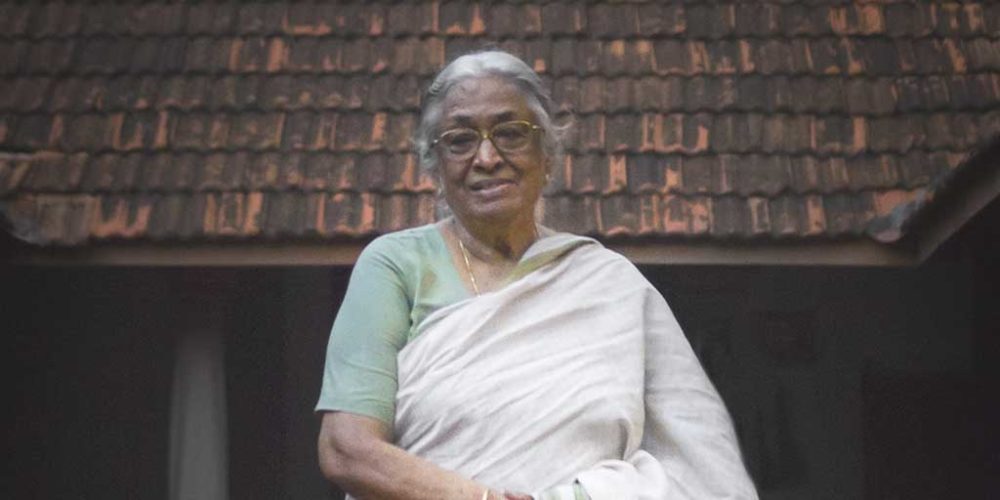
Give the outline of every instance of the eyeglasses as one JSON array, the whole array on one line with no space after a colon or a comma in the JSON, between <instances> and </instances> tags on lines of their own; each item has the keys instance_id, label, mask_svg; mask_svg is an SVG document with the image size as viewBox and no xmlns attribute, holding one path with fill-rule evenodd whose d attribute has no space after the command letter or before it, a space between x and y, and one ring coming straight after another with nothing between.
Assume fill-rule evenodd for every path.
<instances>
[{"instance_id":1,"label":"eyeglasses","mask_svg":"<svg viewBox=\"0 0 1000 500\"><path fill-rule=\"evenodd\" d=\"M515 153L526 149L530 144L534 132L542 130L539 126L527 121L510 121L497 124L487 132L483 133L476 129L463 127L447 130L431 143L432 146L443 145L445 154L448 159L456 161L467 160L476 154L483 139L488 139L498 151L505 153Z\"/></svg>"}]
</instances>

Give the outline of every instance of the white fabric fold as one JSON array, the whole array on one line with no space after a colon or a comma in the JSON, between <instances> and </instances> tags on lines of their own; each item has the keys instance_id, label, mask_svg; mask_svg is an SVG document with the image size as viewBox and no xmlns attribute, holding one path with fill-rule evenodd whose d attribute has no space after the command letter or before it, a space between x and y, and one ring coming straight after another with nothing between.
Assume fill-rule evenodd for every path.
<instances>
[{"instance_id":1,"label":"white fabric fold","mask_svg":"<svg viewBox=\"0 0 1000 500\"><path fill-rule=\"evenodd\" d=\"M627 260L595 243L578 245L562 257L522 277L498 291L457 303L432 313L418 328L420 333L399 353L395 443L409 452L495 488L535 493L578 479L594 500L661 499L755 499L756 493L742 463L732 425L722 401L704 373L663 298Z\"/></svg>"}]
</instances>

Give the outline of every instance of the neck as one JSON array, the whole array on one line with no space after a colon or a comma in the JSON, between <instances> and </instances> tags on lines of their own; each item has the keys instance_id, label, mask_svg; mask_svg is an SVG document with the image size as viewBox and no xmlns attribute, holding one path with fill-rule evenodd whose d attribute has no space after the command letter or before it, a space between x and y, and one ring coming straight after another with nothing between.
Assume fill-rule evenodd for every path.
<instances>
[{"instance_id":1,"label":"neck","mask_svg":"<svg viewBox=\"0 0 1000 500\"><path fill-rule=\"evenodd\" d=\"M453 218L456 236L462 240L470 253L474 254L478 260L488 261L510 260L517 261L538 237L537 228L533 217L515 221L505 224L483 223L478 224L461 220L457 217Z\"/></svg>"}]
</instances>

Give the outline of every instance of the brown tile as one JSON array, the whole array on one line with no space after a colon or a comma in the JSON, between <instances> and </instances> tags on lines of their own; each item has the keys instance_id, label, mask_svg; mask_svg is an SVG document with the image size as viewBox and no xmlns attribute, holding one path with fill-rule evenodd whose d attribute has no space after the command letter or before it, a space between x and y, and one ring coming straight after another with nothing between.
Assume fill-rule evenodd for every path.
<instances>
[{"instance_id":1,"label":"brown tile","mask_svg":"<svg viewBox=\"0 0 1000 500\"><path fill-rule=\"evenodd\" d=\"M696 113L698 114L684 116L683 125L683 146L686 152L693 153L701 153L707 151L710 146L710 131L712 127L713 115L706 113Z\"/></svg>"},{"instance_id":2,"label":"brown tile","mask_svg":"<svg viewBox=\"0 0 1000 500\"><path fill-rule=\"evenodd\" d=\"M229 54L227 68L230 72L238 73L261 72L266 68L270 41L262 37L247 37L241 38L233 39L229 46Z\"/></svg>"},{"instance_id":3,"label":"brown tile","mask_svg":"<svg viewBox=\"0 0 1000 500\"><path fill-rule=\"evenodd\" d=\"M385 133L384 148L390 151L403 152L411 149L411 142L420 119L416 113L404 113L402 114L390 114L387 118L387 129Z\"/></svg>"},{"instance_id":4,"label":"brown tile","mask_svg":"<svg viewBox=\"0 0 1000 500\"><path fill-rule=\"evenodd\" d=\"M552 97L556 112L576 112L580 111L579 99L580 91L580 79L574 76L565 76L554 79L551 86L552 92Z\"/></svg>"},{"instance_id":5,"label":"brown tile","mask_svg":"<svg viewBox=\"0 0 1000 500\"><path fill-rule=\"evenodd\" d=\"M264 150L276 148L281 145L282 131L284 123L284 113L255 113L251 112L238 114L234 119L228 119L229 130L227 143L229 147L239 149Z\"/></svg>"},{"instance_id":6,"label":"brown tile","mask_svg":"<svg viewBox=\"0 0 1000 500\"><path fill-rule=\"evenodd\" d=\"M437 193L437 188L429 173L422 169L413 154L394 154L388 163L391 174L390 177L394 182L390 189L394 192L425 193Z\"/></svg>"},{"instance_id":7,"label":"brown tile","mask_svg":"<svg viewBox=\"0 0 1000 500\"><path fill-rule=\"evenodd\" d=\"M810 151L813 147L812 143L813 115L782 115L768 115L763 117L761 139L761 150L768 153L778 153L782 152L791 153Z\"/></svg>"},{"instance_id":8,"label":"brown tile","mask_svg":"<svg viewBox=\"0 0 1000 500\"><path fill-rule=\"evenodd\" d=\"M453 1L446 1L439 6L439 19L441 32L450 35L481 35L485 33L486 27L484 18L486 6L482 4Z\"/></svg>"},{"instance_id":9,"label":"brown tile","mask_svg":"<svg viewBox=\"0 0 1000 500\"><path fill-rule=\"evenodd\" d=\"M756 70L763 74L787 74L793 72L793 67L794 59L791 45L783 40L767 40L757 44L751 42L751 46L754 46Z\"/></svg>"},{"instance_id":10,"label":"brown tile","mask_svg":"<svg viewBox=\"0 0 1000 500\"><path fill-rule=\"evenodd\" d=\"M861 203L858 197L842 193L836 193L822 197L822 201L826 218L826 230L829 235L836 236L850 234L858 234L862 232L866 217L863 213L867 210L865 204Z\"/></svg>"},{"instance_id":11,"label":"brown tile","mask_svg":"<svg viewBox=\"0 0 1000 500\"><path fill-rule=\"evenodd\" d=\"M681 165L681 174L683 181L683 186L679 191L688 194L712 194L722 191L722 177L718 156L692 156L684 159Z\"/></svg>"},{"instance_id":12,"label":"brown tile","mask_svg":"<svg viewBox=\"0 0 1000 500\"><path fill-rule=\"evenodd\" d=\"M357 151L365 148L370 140L370 132L372 129L372 115L365 113L350 113L341 115L337 118L333 145L337 150L344 151Z\"/></svg>"},{"instance_id":13,"label":"brown tile","mask_svg":"<svg viewBox=\"0 0 1000 500\"><path fill-rule=\"evenodd\" d=\"M705 4L693 3L685 5L686 30L684 34L694 38L720 38L732 35L735 29L736 21L736 9L734 4Z\"/></svg>"},{"instance_id":14,"label":"brown tile","mask_svg":"<svg viewBox=\"0 0 1000 500\"><path fill-rule=\"evenodd\" d=\"M202 196L195 197L189 194L180 193L168 195L154 195L150 197L153 201L150 219L146 234L155 241L173 238L182 239L189 238L195 234L196 221L200 222L201 213L197 213L204 209L204 200Z\"/></svg>"},{"instance_id":15,"label":"brown tile","mask_svg":"<svg viewBox=\"0 0 1000 500\"><path fill-rule=\"evenodd\" d=\"M624 3L614 4L606 4L598 3L589 5L587 9L587 32L593 36L600 38L619 38L633 36L637 34L639 30L638 8L633 4Z\"/></svg>"},{"instance_id":16,"label":"brown tile","mask_svg":"<svg viewBox=\"0 0 1000 500\"><path fill-rule=\"evenodd\" d=\"M73 191L78 189L84 174L85 166L88 156L84 154L68 155L49 153L36 153L24 160L28 165L28 170L24 174L21 186L22 192L64 192Z\"/></svg>"},{"instance_id":17,"label":"brown tile","mask_svg":"<svg viewBox=\"0 0 1000 500\"><path fill-rule=\"evenodd\" d=\"M940 40L932 39L917 39L912 42L913 49L916 57L914 72L923 74L949 72L951 69L951 64L946 49Z\"/></svg>"},{"instance_id":18,"label":"brown tile","mask_svg":"<svg viewBox=\"0 0 1000 500\"><path fill-rule=\"evenodd\" d=\"M576 42L574 48L576 53L575 58L575 62L578 74L601 74L602 70L601 66L603 59L602 55L604 52L602 41L589 39L583 39Z\"/></svg>"},{"instance_id":19,"label":"brown tile","mask_svg":"<svg viewBox=\"0 0 1000 500\"><path fill-rule=\"evenodd\" d=\"M83 10L83 15L81 29L82 33L87 35L100 34L125 34L124 20L127 15L128 6L116 4L106 4L99 8L92 8Z\"/></svg>"},{"instance_id":20,"label":"brown tile","mask_svg":"<svg viewBox=\"0 0 1000 500\"><path fill-rule=\"evenodd\" d=\"M133 151L153 148L158 124L158 115L153 112L143 112L141 113L127 113L119 116L120 123L117 127L117 132L112 137L112 148L121 151Z\"/></svg>"},{"instance_id":21,"label":"brown tile","mask_svg":"<svg viewBox=\"0 0 1000 500\"><path fill-rule=\"evenodd\" d=\"M164 191L176 191L193 190L196 185L199 169L204 157L201 153L183 153L170 156L170 162L159 166L166 168L159 180Z\"/></svg>"},{"instance_id":22,"label":"brown tile","mask_svg":"<svg viewBox=\"0 0 1000 500\"><path fill-rule=\"evenodd\" d=\"M713 199L711 206L712 213L711 217L712 223L710 229L711 234L718 237L744 236L750 234L751 217L749 207L743 197L722 196Z\"/></svg>"},{"instance_id":23,"label":"brown tile","mask_svg":"<svg viewBox=\"0 0 1000 500\"><path fill-rule=\"evenodd\" d=\"M87 228L94 207L95 197L83 195L40 195L24 200L26 206L22 209L33 219L34 225L30 239L37 244L73 245L83 243L89 236Z\"/></svg>"},{"instance_id":24,"label":"brown tile","mask_svg":"<svg viewBox=\"0 0 1000 500\"><path fill-rule=\"evenodd\" d=\"M845 159L842 157L828 157L826 158L818 157L814 159L819 175L820 191L826 193L849 189L849 177Z\"/></svg>"},{"instance_id":25,"label":"brown tile","mask_svg":"<svg viewBox=\"0 0 1000 500\"><path fill-rule=\"evenodd\" d=\"M4 90L0 94L0 109L22 112L29 112L39 110L47 101L49 92L54 79L46 77L22 77L0 84Z\"/></svg>"},{"instance_id":26,"label":"brown tile","mask_svg":"<svg viewBox=\"0 0 1000 500\"><path fill-rule=\"evenodd\" d=\"M576 58L576 44L575 39L569 38L557 38L552 42L551 49L552 64L550 68L550 73L557 76L578 74L578 68L575 62Z\"/></svg>"},{"instance_id":27,"label":"brown tile","mask_svg":"<svg viewBox=\"0 0 1000 500\"><path fill-rule=\"evenodd\" d=\"M799 35L807 35L816 36L832 34L832 29L827 16L827 9L816 6L797 4L785 4L781 10L782 22L783 30L785 34L794 36Z\"/></svg>"},{"instance_id":28,"label":"brown tile","mask_svg":"<svg viewBox=\"0 0 1000 500\"><path fill-rule=\"evenodd\" d=\"M576 145L576 149L581 152L592 151L600 151L604 150L605 144L605 139L606 123L604 115L592 114L578 117L576 121L576 129L575 133L577 140Z\"/></svg>"},{"instance_id":29,"label":"brown tile","mask_svg":"<svg viewBox=\"0 0 1000 500\"><path fill-rule=\"evenodd\" d=\"M583 32L586 28L587 14L585 5L559 2L551 2L543 5L541 9L542 29L544 34L550 36L572 35Z\"/></svg>"},{"instance_id":30,"label":"brown tile","mask_svg":"<svg viewBox=\"0 0 1000 500\"><path fill-rule=\"evenodd\" d=\"M622 195L613 195L597 199L600 213L599 226L602 236L611 238L634 235L638 233L639 227L639 219L638 200L630 196Z\"/></svg>"},{"instance_id":31,"label":"brown tile","mask_svg":"<svg viewBox=\"0 0 1000 500\"><path fill-rule=\"evenodd\" d=\"M545 212L545 224L561 230L584 235L595 235L598 231L598 215L599 207L592 197L561 197L545 200L544 208Z\"/></svg>"},{"instance_id":32,"label":"brown tile","mask_svg":"<svg viewBox=\"0 0 1000 500\"><path fill-rule=\"evenodd\" d=\"M768 211L771 224L771 232L772 236L784 237L795 236L800 234L806 230L807 213L800 198L796 196L779 196L769 200L768 205Z\"/></svg>"},{"instance_id":33,"label":"brown tile","mask_svg":"<svg viewBox=\"0 0 1000 500\"><path fill-rule=\"evenodd\" d=\"M205 156L201 162L195 182L196 190L224 191L239 190L243 188L247 170L245 153L230 154L214 153Z\"/></svg>"},{"instance_id":34,"label":"brown tile","mask_svg":"<svg viewBox=\"0 0 1000 500\"><path fill-rule=\"evenodd\" d=\"M667 201L664 217L664 229L668 234L675 233L694 235L703 235L708 233L712 226L712 209L713 199L706 197L697 197L683 198L668 196L664 199Z\"/></svg>"},{"instance_id":35,"label":"brown tile","mask_svg":"<svg viewBox=\"0 0 1000 500\"><path fill-rule=\"evenodd\" d=\"M74 55L76 51L75 42L68 40L59 40L49 39L35 42L25 47L27 51L21 58L21 69L30 73L53 74L65 71L74 63ZM100 65L104 72L112 72L125 69L119 62L105 59ZM119 44L104 44L111 52L123 46ZM93 56L85 56L81 53L77 61L84 61L97 58Z\"/></svg>"},{"instance_id":36,"label":"brown tile","mask_svg":"<svg viewBox=\"0 0 1000 500\"><path fill-rule=\"evenodd\" d=\"M650 37L661 35L675 35L684 33L686 29L685 7L681 4L670 4L650 3L638 5L638 29L640 35Z\"/></svg>"},{"instance_id":37,"label":"brown tile","mask_svg":"<svg viewBox=\"0 0 1000 500\"><path fill-rule=\"evenodd\" d=\"M665 172L664 163L667 158L646 154L644 155L633 155L628 157L626 163L627 172L626 173L628 192L632 194L653 193L659 193L665 186Z\"/></svg>"},{"instance_id":38,"label":"brown tile","mask_svg":"<svg viewBox=\"0 0 1000 500\"><path fill-rule=\"evenodd\" d=\"M178 114L173 122L171 131L168 139L170 146L174 149L184 150L189 149L202 150L208 147L208 137L211 132L212 124L212 115L200 112L188 113Z\"/></svg>"},{"instance_id":39,"label":"brown tile","mask_svg":"<svg viewBox=\"0 0 1000 500\"><path fill-rule=\"evenodd\" d=\"M391 185L392 181L389 177L388 165L389 157L383 154L367 154L361 156L356 165L357 174L356 176L357 188L364 191L379 192L386 192Z\"/></svg>"},{"instance_id":40,"label":"brown tile","mask_svg":"<svg viewBox=\"0 0 1000 500\"><path fill-rule=\"evenodd\" d=\"M748 197L746 201L749 218L749 225L746 229L749 236L759 236L769 234L771 230L770 216L767 198L759 197Z\"/></svg>"},{"instance_id":41,"label":"brown tile","mask_svg":"<svg viewBox=\"0 0 1000 500\"><path fill-rule=\"evenodd\" d=\"M259 102L264 109L272 110L295 109L303 107L297 98L298 97L297 86L301 83L305 83L313 77L309 76L294 76L286 74L263 77L261 80L260 95Z\"/></svg>"},{"instance_id":42,"label":"brown tile","mask_svg":"<svg viewBox=\"0 0 1000 500\"><path fill-rule=\"evenodd\" d=\"M569 181L568 186L571 193L578 194L588 194L599 193L607 183L607 161L605 157L601 155L588 154L574 157L569 175Z\"/></svg>"},{"instance_id":43,"label":"brown tile","mask_svg":"<svg viewBox=\"0 0 1000 500\"><path fill-rule=\"evenodd\" d=\"M372 64L373 49L374 45L368 38L360 38L344 42L340 69L345 72L352 73L367 72Z\"/></svg>"},{"instance_id":44,"label":"brown tile","mask_svg":"<svg viewBox=\"0 0 1000 500\"><path fill-rule=\"evenodd\" d=\"M396 4L387 9L386 32L392 36L408 35L422 35L433 34L438 31L439 9L437 2L415 2Z\"/></svg>"},{"instance_id":45,"label":"brown tile","mask_svg":"<svg viewBox=\"0 0 1000 500\"><path fill-rule=\"evenodd\" d=\"M1000 41L986 38L977 38L964 41L964 52L967 59L967 69L974 71L994 71L1000 69Z\"/></svg>"},{"instance_id":46,"label":"brown tile","mask_svg":"<svg viewBox=\"0 0 1000 500\"><path fill-rule=\"evenodd\" d=\"M834 38L818 38L810 41L809 48L813 61L813 67L815 72L819 74L832 75L849 73L849 68L848 57L846 53L844 45Z\"/></svg>"},{"instance_id":47,"label":"brown tile","mask_svg":"<svg viewBox=\"0 0 1000 500\"><path fill-rule=\"evenodd\" d=\"M850 119L845 117L831 116L816 116L813 121L813 147L815 151L821 154L838 154L845 153L849 150L853 133L852 123Z\"/></svg>"},{"instance_id":48,"label":"brown tile","mask_svg":"<svg viewBox=\"0 0 1000 500\"><path fill-rule=\"evenodd\" d=\"M689 47L684 43L680 41L666 39L668 40L657 40L654 44L653 50L654 56L654 71L660 75L684 75L689 73Z\"/></svg>"},{"instance_id":49,"label":"brown tile","mask_svg":"<svg viewBox=\"0 0 1000 500\"><path fill-rule=\"evenodd\" d=\"M302 188L313 190L330 191L353 190L357 188L356 175L357 177L356 157L352 155L322 155L315 154L304 156Z\"/></svg>"},{"instance_id":50,"label":"brown tile","mask_svg":"<svg viewBox=\"0 0 1000 500\"><path fill-rule=\"evenodd\" d=\"M13 3L6 3L0 6L0 27L6 35L16 37L27 33L33 28L31 20L33 10L38 8L29 4Z\"/></svg>"},{"instance_id":51,"label":"brown tile","mask_svg":"<svg viewBox=\"0 0 1000 500\"><path fill-rule=\"evenodd\" d=\"M792 165L787 156L750 154L752 155L727 155L720 158L721 173L726 177L724 184L730 185L730 190L743 196L756 195L761 195L769 197L777 195L789 188L792 183ZM724 193L728 190L719 190Z\"/></svg>"},{"instance_id":52,"label":"brown tile","mask_svg":"<svg viewBox=\"0 0 1000 500\"><path fill-rule=\"evenodd\" d=\"M265 153L251 155L252 159L248 161L246 172L246 184L250 189L267 191L278 190L300 189L304 187L305 180L303 155L298 153Z\"/></svg>"},{"instance_id":53,"label":"brown tile","mask_svg":"<svg viewBox=\"0 0 1000 500\"><path fill-rule=\"evenodd\" d=\"M260 78L250 75L241 77L235 76L227 76L215 79L209 92L209 107L216 109L240 109L253 107L258 103L259 91L262 82Z\"/></svg>"},{"instance_id":54,"label":"brown tile","mask_svg":"<svg viewBox=\"0 0 1000 500\"><path fill-rule=\"evenodd\" d=\"M984 21L987 32L994 33L1000 31L1000 4L992 3L984 5Z\"/></svg>"},{"instance_id":55,"label":"brown tile","mask_svg":"<svg viewBox=\"0 0 1000 500\"><path fill-rule=\"evenodd\" d=\"M868 141L869 149L874 152L891 152L904 153L914 148L923 146L928 138L923 123L905 118L885 117L883 118L873 118L868 121Z\"/></svg>"},{"instance_id":56,"label":"brown tile","mask_svg":"<svg viewBox=\"0 0 1000 500\"><path fill-rule=\"evenodd\" d=\"M128 6L124 20L125 30L128 34L140 36L161 36L181 33L187 8L184 4L136 4Z\"/></svg>"},{"instance_id":57,"label":"brown tile","mask_svg":"<svg viewBox=\"0 0 1000 500\"><path fill-rule=\"evenodd\" d=\"M0 74L8 75L17 73L24 67L28 67L27 58L28 60L29 45L22 41L0 40Z\"/></svg>"},{"instance_id":58,"label":"brown tile","mask_svg":"<svg viewBox=\"0 0 1000 500\"><path fill-rule=\"evenodd\" d=\"M890 3L884 7L884 14L886 33L891 37L908 36L925 36L931 33L933 26L930 14L924 6L900 3Z\"/></svg>"},{"instance_id":59,"label":"brown tile","mask_svg":"<svg viewBox=\"0 0 1000 500\"><path fill-rule=\"evenodd\" d=\"M34 14L31 19L29 31L35 37L64 36L77 34L80 30L82 13L84 6L64 3L52 3L33 6ZM23 21L14 17L12 25L13 30L4 30L5 34L12 35L12 31L17 29L16 25ZM6 15L0 10L0 16L10 15L15 16L19 15L16 11Z\"/></svg>"},{"instance_id":60,"label":"brown tile","mask_svg":"<svg viewBox=\"0 0 1000 500\"><path fill-rule=\"evenodd\" d=\"M684 102L683 89L684 80L679 77L668 77L664 78L649 76L637 80L634 92L636 103L638 110L667 112L679 110Z\"/></svg>"},{"instance_id":61,"label":"brown tile","mask_svg":"<svg viewBox=\"0 0 1000 500\"><path fill-rule=\"evenodd\" d=\"M282 29L281 22L286 16L286 5L279 3L249 2L239 3L236 13L236 29L238 33L245 34L266 35L279 33Z\"/></svg>"},{"instance_id":62,"label":"brown tile","mask_svg":"<svg viewBox=\"0 0 1000 500\"><path fill-rule=\"evenodd\" d=\"M613 153L607 159L607 173L606 182L602 190L602 194L606 195L616 193L620 193L625 191L628 185L628 179L627 156L625 153Z\"/></svg>"},{"instance_id":63,"label":"brown tile","mask_svg":"<svg viewBox=\"0 0 1000 500\"><path fill-rule=\"evenodd\" d=\"M777 34L781 27L781 9L784 7L769 3L744 3L735 5L735 20L734 33L738 36L757 36L764 37Z\"/></svg>"},{"instance_id":64,"label":"brown tile","mask_svg":"<svg viewBox=\"0 0 1000 500\"><path fill-rule=\"evenodd\" d=\"M863 78L861 79L848 79L845 84L844 91L846 98L846 110L853 114L877 114L881 115L893 113L896 109L896 89L889 78Z\"/></svg>"},{"instance_id":65,"label":"brown tile","mask_svg":"<svg viewBox=\"0 0 1000 500\"><path fill-rule=\"evenodd\" d=\"M186 29L187 33L197 35L214 35L233 34L235 30L235 23L238 16L238 4L232 3L196 3L187 6L187 22Z\"/></svg>"},{"instance_id":66,"label":"brown tile","mask_svg":"<svg viewBox=\"0 0 1000 500\"><path fill-rule=\"evenodd\" d=\"M727 75L734 74L739 70L740 60L740 51L739 46L736 42L729 40L720 40L709 43L705 45L706 54L708 65L707 71L713 74L720 75Z\"/></svg>"},{"instance_id":67,"label":"brown tile","mask_svg":"<svg viewBox=\"0 0 1000 500\"><path fill-rule=\"evenodd\" d=\"M626 77L620 77L606 80L605 79L603 88L604 94L601 100L605 111L612 114L622 112L632 112L634 108L633 85L633 79Z\"/></svg>"},{"instance_id":68,"label":"brown tile","mask_svg":"<svg viewBox=\"0 0 1000 500\"><path fill-rule=\"evenodd\" d=\"M166 188L167 177L174 163L174 156L170 154L162 154L156 154L144 155L138 165L138 170L136 174L136 189L143 191L160 191Z\"/></svg>"},{"instance_id":69,"label":"brown tile","mask_svg":"<svg viewBox=\"0 0 1000 500\"><path fill-rule=\"evenodd\" d=\"M121 124L121 118L114 118L110 116L93 114L83 114L65 118L66 122L58 138L53 137L57 144L69 151L103 151L112 147Z\"/></svg>"},{"instance_id":70,"label":"brown tile","mask_svg":"<svg viewBox=\"0 0 1000 500\"><path fill-rule=\"evenodd\" d=\"M900 184L901 178L894 155L862 155L846 160L846 165L850 188L855 191L871 189L894 187Z\"/></svg>"},{"instance_id":71,"label":"brown tile","mask_svg":"<svg viewBox=\"0 0 1000 500\"><path fill-rule=\"evenodd\" d=\"M318 115L312 111L299 111L286 114L283 130L282 149L299 151L315 149L317 142L317 127Z\"/></svg>"},{"instance_id":72,"label":"brown tile","mask_svg":"<svg viewBox=\"0 0 1000 500\"><path fill-rule=\"evenodd\" d=\"M20 190L22 182L26 177L31 167L31 163L27 158L19 159L5 157L0 159L0 196L5 196L10 193L14 193Z\"/></svg>"},{"instance_id":73,"label":"brown tile","mask_svg":"<svg viewBox=\"0 0 1000 500\"><path fill-rule=\"evenodd\" d=\"M121 75L111 79L106 86L108 90L106 100L108 110L147 110L155 106L161 80L153 76L139 76ZM206 86L210 83L206 77L195 77L191 88L197 89L204 95L205 91L199 90L202 85ZM199 105L206 104L202 101Z\"/></svg>"},{"instance_id":74,"label":"brown tile","mask_svg":"<svg viewBox=\"0 0 1000 500\"><path fill-rule=\"evenodd\" d=\"M351 110L358 110L363 108L368 95L368 83L371 77L366 74L360 74L347 78L344 87L343 101L341 107Z\"/></svg>"}]
</instances>

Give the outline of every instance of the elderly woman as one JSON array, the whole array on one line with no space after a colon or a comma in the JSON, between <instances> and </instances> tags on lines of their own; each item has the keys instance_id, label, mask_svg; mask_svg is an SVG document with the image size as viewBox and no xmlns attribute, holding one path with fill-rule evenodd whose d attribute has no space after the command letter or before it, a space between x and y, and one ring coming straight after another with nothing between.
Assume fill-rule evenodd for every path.
<instances>
[{"instance_id":1,"label":"elderly woman","mask_svg":"<svg viewBox=\"0 0 1000 500\"><path fill-rule=\"evenodd\" d=\"M459 57L438 75L427 92L416 142L421 162L434 174L451 215L437 223L382 236L371 243L359 258L332 329L318 411L323 412L319 443L320 466L326 476L355 498L428 500L581 499L595 500L757 498L746 473L727 411L702 369L663 298L627 260L591 239L553 231L538 224L535 208L560 151L560 129L552 123L552 103L537 74L516 57L494 50Z\"/></svg>"}]
</instances>

